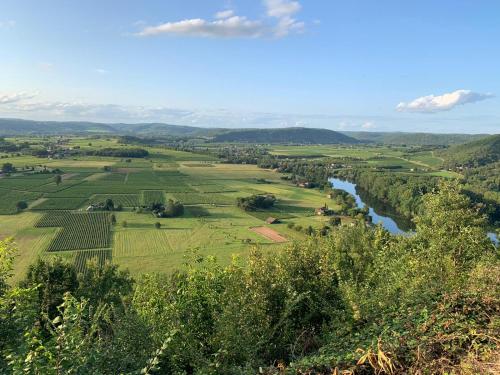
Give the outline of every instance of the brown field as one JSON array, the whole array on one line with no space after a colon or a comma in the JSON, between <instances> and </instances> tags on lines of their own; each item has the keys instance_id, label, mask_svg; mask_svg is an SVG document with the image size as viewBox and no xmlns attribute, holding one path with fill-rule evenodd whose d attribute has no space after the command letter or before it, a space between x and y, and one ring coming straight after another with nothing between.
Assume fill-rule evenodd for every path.
<instances>
[{"instance_id":1,"label":"brown field","mask_svg":"<svg viewBox=\"0 0 500 375\"><path fill-rule=\"evenodd\" d=\"M257 233L273 241L273 242L280 243L287 242L287 239L273 229L266 227L254 227L249 229L256 233Z\"/></svg>"}]
</instances>

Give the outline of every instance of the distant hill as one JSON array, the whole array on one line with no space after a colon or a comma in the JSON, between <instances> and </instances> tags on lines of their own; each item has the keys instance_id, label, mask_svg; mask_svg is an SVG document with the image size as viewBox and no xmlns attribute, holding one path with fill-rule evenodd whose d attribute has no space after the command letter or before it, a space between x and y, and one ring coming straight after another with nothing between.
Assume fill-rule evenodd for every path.
<instances>
[{"instance_id":1,"label":"distant hill","mask_svg":"<svg viewBox=\"0 0 500 375\"><path fill-rule=\"evenodd\" d=\"M116 131L121 133L126 132L140 135L149 136L153 135L176 136L180 137L187 136L212 136L220 132L226 130L221 128L207 128L188 126L159 123L131 124L125 124L122 123L118 124L110 124Z\"/></svg>"},{"instance_id":2,"label":"distant hill","mask_svg":"<svg viewBox=\"0 0 500 375\"><path fill-rule=\"evenodd\" d=\"M497 134L475 141L460 145L456 145L442 151L439 155L445 159L445 165L448 167L454 167L458 166L473 167L482 166L499 161L500 159L500 134Z\"/></svg>"},{"instance_id":3,"label":"distant hill","mask_svg":"<svg viewBox=\"0 0 500 375\"><path fill-rule=\"evenodd\" d=\"M429 145L436 146L441 145L446 146L456 144L461 144L483 138L489 136L486 134L446 134L424 133L389 132L363 132L343 131L342 133L349 136L364 142L398 145L413 145L420 146Z\"/></svg>"},{"instance_id":4,"label":"distant hill","mask_svg":"<svg viewBox=\"0 0 500 375\"><path fill-rule=\"evenodd\" d=\"M106 124L87 122L67 122L45 121L37 121L14 119L0 119L0 136L15 135L24 135L31 134L36 135L61 134L106 133L114 133L115 129L111 126Z\"/></svg>"},{"instance_id":5,"label":"distant hill","mask_svg":"<svg viewBox=\"0 0 500 375\"><path fill-rule=\"evenodd\" d=\"M251 129L230 131L216 135L213 139L214 142L258 143L289 143L312 144L352 144L359 143L359 141L346 135L332 130L294 127L292 128L266 129Z\"/></svg>"},{"instance_id":6,"label":"distant hill","mask_svg":"<svg viewBox=\"0 0 500 375\"><path fill-rule=\"evenodd\" d=\"M15 119L0 119L0 136L10 136L31 134L36 135L75 134L120 134L151 135L186 136L209 136L222 129L212 129L197 127L173 125L160 123L147 123L131 124L117 123L111 124L88 122L54 121L38 121Z\"/></svg>"},{"instance_id":7,"label":"distant hill","mask_svg":"<svg viewBox=\"0 0 500 375\"><path fill-rule=\"evenodd\" d=\"M444 146L460 144L485 138L489 135L453 134L413 133L397 132L340 132L324 129L301 128L259 129L243 129L209 128L158 123L137 123L133 124L121 123L108 123L60 121L37 121L17 119L0 119L0 136L39 135L90 135L94 134L115 135L126 135L148 137L162 136L167 137L198 137L213 138L217 142L272 143L336 144L341 143L374 143L398 145L440 145Z\"/></svg>"}]
</instances>

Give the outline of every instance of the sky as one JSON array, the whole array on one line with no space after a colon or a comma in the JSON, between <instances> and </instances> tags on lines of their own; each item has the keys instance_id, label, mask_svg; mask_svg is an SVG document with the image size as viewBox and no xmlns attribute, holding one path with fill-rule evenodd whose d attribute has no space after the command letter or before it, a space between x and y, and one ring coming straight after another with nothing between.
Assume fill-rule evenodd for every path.
<instances>
[{"instance_id":1,"label":"sky","mask_svg":"<svg viewBox=\"0 0 500 375\"><path fill-rule=\"evenodd\" d=\"M352 131L388 131L466 133L500 133L500 0L422 0L418 1L384 0L104 0L0 0L0 116L40 120L63 120L136 123L154 122L207 127L279 127L300 126Z\"/></svg>"}]
</instances>

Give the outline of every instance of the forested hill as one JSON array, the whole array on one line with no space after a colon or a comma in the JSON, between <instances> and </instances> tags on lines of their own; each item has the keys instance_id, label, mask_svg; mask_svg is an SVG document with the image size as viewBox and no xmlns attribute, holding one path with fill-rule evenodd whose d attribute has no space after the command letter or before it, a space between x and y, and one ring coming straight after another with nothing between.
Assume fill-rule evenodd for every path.
<instances>
[{"instance_id":1,"label":"forested hill","mask_svg":"<svg viewBox=\"0 0 500 375\"><path fill-rule=\"evenodd\" d=\"M495 135L461 145L456 145L451 147L446 150L442 151L440 156L444 158L448 167L464 166L467 167L477 167L496 162L500 160L500 134Z\"/></svg>"},{"instance_id":2,"label":"forested hill","mask_svg":"<svg viewBox=\"0 0 500 375\"><path fill-rule=\"evenodd\" d=\"M353 144L361 142L353 138L332 130L294 127L295 128L269 129L256 129L238 130L216 135L213 140L216 142L231 142L254 143L289 143L312 144Z\"/></svg>"},{"instance_id":3,"label":"forested hill","mask_svg":"<svg viewBox=\"0 0 500 375\"><path fill-rule=\"evenodd\" d=\"M399 145L415 145L419 146L430 145L448 145L461 144L487 137L487 134L446 134L424 133L391 132L366 132L344 131L343 134L357 139L364 142Z\"/></svg>"}]
</instances>

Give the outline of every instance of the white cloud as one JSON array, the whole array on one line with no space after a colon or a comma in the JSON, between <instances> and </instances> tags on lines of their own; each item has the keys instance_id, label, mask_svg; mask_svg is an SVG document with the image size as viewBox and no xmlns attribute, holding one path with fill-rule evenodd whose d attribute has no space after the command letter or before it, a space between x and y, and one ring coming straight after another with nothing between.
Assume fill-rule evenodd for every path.
<instances>
[{"instance_id":1,"label":"white cloud","mask_svg":"<svg viewBox=\"0 0 500 375\"><path fill-rule=\"evenodd\" d=\"M283 37L293 32L301 33L305 27L304 23L297 20L292 16L301 10L301 6L298 1L282 0L264 0L264 4L267 9L267 16L278 19L278 23L274 30L275 37Z\"/></svg>"},{"instance_id":2,"label":"white cloud","mask_svg":"<svg viewBox=\"0 0 500 375\"><path fill-rule=\"evenodd\" d=\"M106 69L98 68L97 69L93 70L97 73L101 75L104 75L108 73L108 71Z\"/></svg>"},{"instance_id":3,"label":"white cloud","mask_svg":"<svg viewBox=\"0 0 500 375\"><path fill-rule=\"evenodd\" d=\"M4 105L13 103L17 103L22 101L31 99L37 96L39 94L35 93L31 93L21 92L20 93L8 94L0 94L0 105Z\"/></svg>"},{"instance_id":4,"label":"white cloud","mask_svg":"<svg viewBox=\"0 0 500 375\"><path fill-rule=\"evenodd\" d=\"M138 35L143 36L152 36L162 34L171 34L201 37L257 37L263 34L263 26L261 22L248 20L246 17L232 16L232 17L213 21L209 21L202 19L190 19L177 22L169 22L156 26L144 28Z\"/></svg>"},{"instance_id":5,"label":"white cloud","mask_svg":"<svg viewBox=\"0 0 500 375\"><path fill-rule=\"evenodd\" d=\"M223 10L225 11L220 11L215 14L215 18L218 19L224 19L229 18L235 15L233 10Z\"/></svg>"},{"instance_id":6,"label":"white cloud","mask_svg":"<svg viewBox=\"0 0 500 375\"><path fill-rule=\"evenodd\" d=\"M290 17L301 10L301 6L298 1L280 0L264 0L264 3L267 9L268 16L277 18Z\"/></svg>"},{"instance_id":7,"label":"white cloud","mask_svg":"<svg viewBox=\"0 0 500 375\"><path fill-rule=\"evenodd\" d=\"M477 93L470 90L456 90L456 91L437 96L431 95L420 97L408 103L402 102L397 105L396 110L400 112L434 113L437 112L448 111L460 105L463 105L480 101L493 97L493 94L487 94Z\"/></svg>"},{"instance_id":8,"label":"white cloud","mask_svg":"<svg viewBox=\"0 0 500 375\"><path fill-rule=\"evenodd\" d=\"M199 18L189 19L173 22L168 22L154 26L145 26L136 35L142 36L173 35L181 35L195 37L252 38L269 36L274 37L283 37L293 33L299 33L303 31L305 27L304 23L296 20L293 16L302 9L298 1L282 0L262 0L266 9L266 14L270 19L263 18L251 20L245 16L238 16L231 10L227 10L221 11L215 14L215 19L211 20Z\"/></svg>"}]
</instances>

